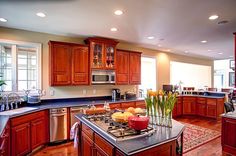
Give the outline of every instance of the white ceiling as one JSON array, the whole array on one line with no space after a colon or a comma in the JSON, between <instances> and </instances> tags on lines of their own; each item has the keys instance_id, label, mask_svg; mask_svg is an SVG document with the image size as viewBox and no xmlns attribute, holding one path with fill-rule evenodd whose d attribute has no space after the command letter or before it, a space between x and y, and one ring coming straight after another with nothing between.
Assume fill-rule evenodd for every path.
<instances>
[{"instance_id":1,"label":"white ceiling","mask_svg":"<svg viewBox=\"0 0 236 156\"><path fill-rule=\"evenodd\" d=\"M202 57L206 57L216 59L228 58L234 54L234 43L233 32L236 32L236 0L42 0L44 1L34 0L31 1L27 0L23 1L11 0L0 0L0 17L6 18L9 21L5 23L0 22L0 26L57 34L61 35L76 36L93 36L93 35L113 38L129 42L136 43L148 48L163 50L171 49L171 52L187 55L198 55ZM219 15L218 20L212 21L208 20L208 17L213 14ZM117 9L123 10L124 14L120 16L116 16L113 12ZM44 12L48 16L41 18L36 16L36 12ZM217 22L228 19L229 23L222 25L218 25ZM115 27L119 30L115 32L109 31L111 27ZM146 39L149 36L155 36L155 39L151 40ZM199 41L206 40L209 41L204 44ZM221 55L217 54L220 52L224 54ZM159 43L163 47L158 47ZM187 50L188 54L183 53Z\"/></svg>"}]
</instances>

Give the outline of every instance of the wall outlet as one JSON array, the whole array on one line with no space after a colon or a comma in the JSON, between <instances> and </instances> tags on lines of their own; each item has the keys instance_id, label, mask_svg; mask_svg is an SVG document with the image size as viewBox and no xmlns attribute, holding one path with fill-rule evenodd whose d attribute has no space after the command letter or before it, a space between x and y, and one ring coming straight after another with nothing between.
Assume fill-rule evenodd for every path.
<instances>
[{"instance_id":1,"label":"wall outlet","mask_svg":"<svg viewBox=\"0 0 236 156\"><path fill-rule=\"evenodd\" d=\"M50 96L54 96L55 95L55 91L54 90L50 90Z\"/></svg>"},{"instance_id":2,"label":"wall outlet","mask_svg":"<svg viewBox=\"0 0 236 156\"><path fill-rule=\"evenodd\" d=\"M86 89L83 89L82 93L84 94L82 95L86 95L87 93Z\"/></svg>"},{"instance_id":3,"label":"wall outlet","mask_svg":"<svg viewBox=\"0 0 236 156\"><path fill-rule=\"evenodd\" d=\"M93 93L95 96L96 92L96 89L93 89Z\"/></svg>"}]
</instances>

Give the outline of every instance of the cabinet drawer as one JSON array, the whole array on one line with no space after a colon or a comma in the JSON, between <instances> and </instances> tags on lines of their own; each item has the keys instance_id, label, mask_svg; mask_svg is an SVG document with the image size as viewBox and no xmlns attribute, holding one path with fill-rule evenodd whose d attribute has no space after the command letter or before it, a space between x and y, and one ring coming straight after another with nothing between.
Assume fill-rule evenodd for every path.
<instances>
[{"instance_id":1,"label":"cabinet drawer","mask_svg":"<svg viewBox=\"0 0 236 156\"><path fill-rule=\"evenodd\" d=\"M183 102L187 101L187 102L191 101L195 101L197 99L193 97L183 97Z\"/></svg>"},{"instance_id":2,"label":"cabinet drawer","mask_svg":"<svg viewBox=\"0 0 236 156\"><path fill-rule=\"evenodd\" d=\"M82 124L82 130L92 141L93 139L93 132L89 127L84 124Z\"/></svg>"},{"instance_id":3,"label":"cabinet drawer","mask_svg":"<svg viewBox=\"0 0 236 156\"><path fill-rule=\"evenodd\" d=\"M206 102L206 98L197 98L197 103L201 104L205 104Z\"/></svg>"},{"instance_id":4,"label":"cabinet drawer","mask_svg":"<svg viewBox=\"0 0 236 156\"><path fill-rule=\"evenodd\" d=\"M97 134L95 132L95 144L105 153L110 156L112 156L113 152L113 146L111 145L101 137Z\"/></svg>"},{"instance_id":5,"label":"cabinet drawer","mask_svg":"<svg viewBox=\"0 0 236 156\"><path fill-rule=\"evenodd\" d=\"M146 108L146 105L145 101L136 101L136 107L142 108Z\"/></svg>"},{"instance_id":6,"label":"cabinet drawer","mask_svg":"<svg viewBox=\"0 0 236 156\"><path fill-rule=\"evenodd\" d=\"M207 99L207 105L215 105L215 107L217 103L216 99Z\"/></svg>"},{"instance_id":7,"label":"cabinet drawer","mask_svg":"<svg viewBox=\"0 0 236 156\"><path fill-rule=\"evenodd\" d=\"M41 117L45 117L44 116L46 112L47 111L42 111L38 112L32 113L18 117L12 118L11 121L11 126L15 126L28 122Z\"/></svg>"},{"instance_id":8,"label":"cabinet drawer","mask_svg":"<svg viewBox=\"0 0 236 156\"><path fill-rule=\"evenodd\" d=\"M113 103L108 105L111 107L109 108L113 110L114 109L119 108L117 109L121 108L121 104L119 103Z\"/></svg>"},{"instance_id":9,"label":"cabinet drawer","mask_svg":"<svg viewBox=\"0 0 236 156\"><path fill-rule=\"evenodd\" d=\"M131 107L135 107L135 102L126 102L121 104L121 108L125 109Z\"/></svg>"}]
</instances>

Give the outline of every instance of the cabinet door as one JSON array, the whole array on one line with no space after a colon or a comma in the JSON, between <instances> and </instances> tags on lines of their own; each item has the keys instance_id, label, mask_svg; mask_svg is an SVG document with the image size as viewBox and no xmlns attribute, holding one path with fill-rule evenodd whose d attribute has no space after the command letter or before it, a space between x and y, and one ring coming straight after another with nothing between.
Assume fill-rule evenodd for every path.
<instances>
[{"instance_id":1,"label":"cabinet door","mask_svg":"<svg viewBox=\"0 0 236 156\"><path fill-rule=\"evenodd\" d=\"M92 140L88 137L82 132L82 150L83 156L93 156L93 144Z\"/></svg>"},{"instance_id":2,"label":"cabinet door","mask_svg":"<svg viewBox=\"0 0 236 156\"><path fill-rule=\"evenodd\" d=\"M183 101L183 113L184 115L189 114L193 113L192 112L191 110L192 102L191 101Z\"/></svg>"},{"instance_id":3,"label":"cabinet door","mask_svg":"<svg viewBox=\"0 0 236 156\"><path fill-rule=\"evenodd\" d=\"M71 55L70 46L62 44L50 44L50 78L50 84L51 86L70 85L71 83Z\"/></svg>"},{"instance_id":4,"label":"cabinet door","mask_svg":"<svg viewBox=\"0 0 236 156\"><path fill-rule=\"evenodd\" d=\"M30 145L30 123L25 123L11 128L11 141L12 151L12 156L24 155L28 154L31 150Z\"/></svg>"},{"instance_id":5,"label":"cabinet door","mask_svg":"<svg viewBox=\"0 0 236 156\"><path fill-rule=\"evenodd\" d=\"M117 60L116 75L116 84L124 84L122 85L126 84L129 84L129 52L119 51L117 51L117 57L116 62Z\"/></svg>"},{"instance_id":6,"label":"cabinet door","mask_svg":"<svg viewBox=\"0 0 236 156\"><path fill-rule=\"evenodd\" d=\"M95 154L96 152L95 156L110 156L108 154L102 151L99 147L95 146L96 149L95 152L96 150Z\"/></svg>"},{"instance_id":7,"label":"cabinet door","mask_svg":"<svg viewBox=\"0 0 236 156\"><path fill-rule=\"evenodd\" d=\"M211 104L207 105L207 110L206 114L207 112L207 117L216 118L217 117L216 110L216 105L209 105Z\"/></svg>"},{"instance_id":8,"label":"cabinet door","mask_svg":"<svg viewBox=\"0 0 236 156\"><path fill-rule=\"evenodd\" d=\"M135 102L124 102L126 103L122 103L121 106L122 109L126 109L130 107L135 107Z\"/></svg>"},{"instance_id":9,"label":"cabinet door","mask_svg":"<svg viewBox=\"0 0 236 156\"><path fill-rule=\"evenodd\" d=\"M31 144L32 150L41 145L43 145L46 141L46 132L47 134L46 127L46 123L44 118L40 118L38 119L37 119L31 122Z\"/></svg>"},{"instance_id":10,"label":"cabinet door","mask_svg":"<svg viewBox=\"0 0 236 156\"><path fill-rule=\"evenodd\" d=\"M89 83L89 74L88 61L89 63L88 56L88 47L76 46L75 45L72 49L72 84L77 85L88 85Z\"/></svg>"},{"instance_id":11,"label":"cabinet door","mask_svg":"<svg viewBox=\"0 0 236 156\"><path fill-rule=\"evenodd\" d=\"M129 64L129 83L132 84L141 84L141 53L132 53L131 51L130 55Z\"/></svg>"},{"instance_id":12,"label":"cabinet door","mask_svg":"<svg viewBox=\"0 0 236 156\"><path fill-rule=\"evenodd\" d=\"M104 44L102 43L96 42L92 42L91 45L90 54L91 58L90 63L91 61L91 68L96 69L101 69L105 67L104 62Z\"/></svg>"},{"instance_id":13,"label":"cabinet door","mask_svg":"<svg viewBox=\"0 0 236 156\"><path fill-rule=\"evenodd\" d=\"M191 101L191 114L194 115L196 114L196 102L195 101Z\"/></svg>"},{"instance_id":14,"label":"cabinet door","mask_svg":"<svg viewBox=\"0 0 236 156\"><path fill-rule=\"evenodd\" d=\"M183 111L183 107L182 100L181 98L178 98L177 103L177 112L176 110L177 116L181 116Z\"/></svg>"},{"instance_id":15,"label":"cabinet door","mask_svg":"<svg viewBox=\"0 0 236 156\"><path fill-rule=\"evenodd\" d=\"M135 105L137 109L138 108L141 108L146 109L146 105L145 101L136 101Z\"/></svg>"},{"instance_id":16,"label":"cabinet door","mask_svg":"<svg viewBox=\"0 0 236 156\"><path fill-rule=\"evenodd\" d=\"M206 114L206 104L198 103L195 105L197 106L196 110L196 114L201 116L205 116Z\"/></svg>"},{"instance_id":17,"label":"cabinet door","mask_svg":"<svg viewBox=\"0 0 236 156\"><path fill-rule=\"evenodd\" d=\"M105 44L105 50L104 59L105 63L104 61L105 67L107 69L114 69L116 66L116 59L115 55L116 57L116 52L115 45L109 44Z\"/></svg>"},{"instance_id":18,"label":"cabinet door","mask_svg":"<svg viewBox=\"0 0 236 156\"><path fill-rule=\"evenodd\" d=\"M177 116L177 101L174 106L174 108L172 112L172 116L175 117Z\"/></svg>"}]
</instances>

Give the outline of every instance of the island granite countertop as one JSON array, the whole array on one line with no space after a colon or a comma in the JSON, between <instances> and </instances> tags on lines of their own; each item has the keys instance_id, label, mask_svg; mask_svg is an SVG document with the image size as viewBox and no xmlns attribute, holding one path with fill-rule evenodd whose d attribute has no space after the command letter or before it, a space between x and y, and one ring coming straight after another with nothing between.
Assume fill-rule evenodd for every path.
<instances>
[{"instance_id":1,"label":"island granite countertop","mask_svg":"<svg viewBox=\"0 0 236 156\"><path fill-rule=\"evenodd\" d=\"M222 114L221 116L227 118L235 119L236 121L236 109L234 112L230 112Z\"/></svg>"},{"instance_id":2,"label":"island granite countertop","mask_svg":"<svg viewBox=\"0 0 236 156\"><path fill-rule=\"evenodd\" d=\"M106 132L88 120L84 117L86 115L79 114L75 116L79 119L79 120L90 128L95 132L101 136L111 144L127 155L132 155L139 152L158 146L163 144L177 139L181 134L184 130L185 126L179 122L174 120L172 120L172 128L165 127L159 126L155 126L156 130L153 134L154 135L144 137L127 140L120 141L116 141L110 137L110 135Z\"/></svg>"}]
</instances>

